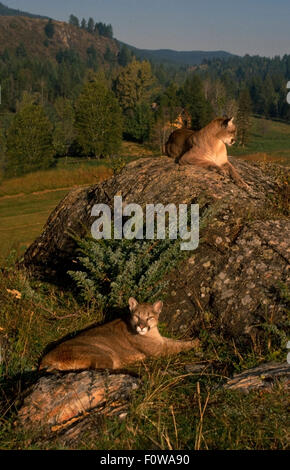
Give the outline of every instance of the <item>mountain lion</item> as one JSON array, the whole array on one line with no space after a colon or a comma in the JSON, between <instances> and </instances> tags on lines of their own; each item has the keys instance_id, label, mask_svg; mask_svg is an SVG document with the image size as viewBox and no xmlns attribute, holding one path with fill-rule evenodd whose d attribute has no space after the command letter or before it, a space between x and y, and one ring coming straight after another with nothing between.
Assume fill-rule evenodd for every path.
<instances>
[{"instance_id":1,"label":"mountain lion","mask_svg":"<svg viewBox=\"0 0 290 470\"><path fill-rule=\"evenodd\" d=\"M72 339L65 341L57 346L42 358L39 369L45 369L50 372L57 370L65 371L70 370L93 369L119 369L131 363L143 360L148 357L156 357L178 353L198 346L200 340L186 341L169 339L161 336L158 330L158 318L161 312L163 305L162 301L157 301L152 305L144 303L140 304L133 298L129 298L129 304L130 314L126 320L118 319L103 325L92 328L80 333Z\"/></svg>"},{"instance_id":2,"label":"mountain lion","mask_svg":"<svg viewBox=\"0 0 290 470\"><path fill-rule=\"evenodd\" d=\"M174 158L181 165L196 165L206 167L210 169L214 169L223 174L228 173L238 185L247 190L248 186L243 180L233 166L228 160L226 145L232 146L235 142L236 128L233 122L233 118L217 118L199 131L195 131L188 129L179 129L175 131L170 135L165 147L167 156Z\"/></svg>"}]
</instances>

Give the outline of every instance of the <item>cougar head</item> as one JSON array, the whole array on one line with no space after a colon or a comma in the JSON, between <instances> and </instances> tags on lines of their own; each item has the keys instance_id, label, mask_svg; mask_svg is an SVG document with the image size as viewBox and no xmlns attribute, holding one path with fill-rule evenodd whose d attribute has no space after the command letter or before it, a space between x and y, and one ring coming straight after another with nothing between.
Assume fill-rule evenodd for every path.
<instances>
[{"instance_id":1,"label":"cougar head","mask_svg":"<svg viewBox=\"0 0 290 470\"><path fill-rule=\"evenodd\" d=\"M156 301L153 305L145 303L141 304L138 303L137 300L131 297L129 300L130 318L130 324L132 328L137 334L144 335L149 334L147 333L158 325L158 319L163 307L163 301Z\"/></svg>"},{"instance_id":2,"label":"cougar head","mask_svg":"<svg viewBox=\"0 0 290 470\"><path fill-rule=\"evenodd\" d=\"M217 133L217 137L225 144L229 146L231 146L235 143L236 139L236 127L234 123L234 119L233 117L231 118L226 118L222 121L221 126L221 130Z\"/></svg>"}]
</instances>

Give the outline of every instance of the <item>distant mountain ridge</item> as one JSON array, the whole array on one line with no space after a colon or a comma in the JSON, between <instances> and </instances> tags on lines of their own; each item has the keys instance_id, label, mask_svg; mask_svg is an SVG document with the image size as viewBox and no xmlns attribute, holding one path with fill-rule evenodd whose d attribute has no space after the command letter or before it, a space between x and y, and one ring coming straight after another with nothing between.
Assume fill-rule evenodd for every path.
<instances>
[{"instance_id":1,"label":"distant mountain ridge","mask_svg":"<svg viewBox=\"0 0 290 470\"><path fill-rule=\"evenodd\" d=\"M121 43L128 47L135 55L139 59L144 60L149 60L156 63L162 63L171 64L182 66L189 66L200 65L204 60L217 59L215 58L227 59L235 56L235 55L225 51L177 51L169 49L147 50L149 49L139 49L133 46L123 43Z\"/></svg>"},{"instance_id":2,"label":"distant mountain ridge","mask_svg":"<svg viewBox=\"0 0 290 470\"><path fill-rule=\"evenodd\" d=\"M7 6L0 2L0 16L24 16L32 18L37 18L48 19L48 17L33 14L16 9L11 8Z\"/></svg>"}]
</instances>

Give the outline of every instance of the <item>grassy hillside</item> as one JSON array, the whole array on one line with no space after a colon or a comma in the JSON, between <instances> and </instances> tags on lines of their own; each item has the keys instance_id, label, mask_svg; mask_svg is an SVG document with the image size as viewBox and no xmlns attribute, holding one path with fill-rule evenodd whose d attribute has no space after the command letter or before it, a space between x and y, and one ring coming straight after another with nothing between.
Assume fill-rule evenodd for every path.
<instances>
[{"instance_id":1,"label":"grassy hillside","mask_svg":"<svg viewBox=\"0 0 290 470\"><path fill-rule=\"evenodd\" d=\"M16 9L11 8L7 6L2 3L0 3L0 16L22 16L34 18L48 18L40 15L37 15L26 12Z\"/></svg>"},{"instance_id":2,"label":"grassy hillside","mask_svg":"<svg viewBox=\"0 0 290 470\"><path fill-rule=\"evenodd\" d=\"M14 50L22 43L27 53L35 57L50 57L54 59L57 52L61 49L73 49L79 53L82 58L87 58L87 50L90 46L94 46L98 54L103 57L109 47L113 53L117 54L118 48L116 41L102 36L93 35L84 30L80 29L65 22L53 21L55 31L53 37L48 40L44 29L47 23L47 19L41 19L18 16L0 16L0 54L6 49Z\"/></svg>"}]
</instances>

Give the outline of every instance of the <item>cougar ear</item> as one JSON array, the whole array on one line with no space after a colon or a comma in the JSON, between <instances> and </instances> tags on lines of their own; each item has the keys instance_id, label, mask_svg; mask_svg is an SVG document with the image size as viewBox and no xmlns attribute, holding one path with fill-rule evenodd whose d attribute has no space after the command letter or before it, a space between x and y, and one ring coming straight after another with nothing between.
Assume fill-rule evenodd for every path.
<instances>
[{"instance_id":1,"label":"cougar ear","mask_svg":"<svg viewBox=\"0 0 290 470\"><path fill-rule=\"evenodd\" d=\"M130 297L128 302L129 304L129 308L131 312L135 310L138 304L137 300L135 298L131 297Z\"/></svg>"},{"instance_id":2,"label":"cougar ear","mask_svg":"<svg viewBox=\"0 0 290 470\"><path fill-rule=\"evenodd\" d=\"M228 128L229 124L232 124L234 119L234 117L230 117L232 118L225 118L222 124L222 126L226 128L227 126Z\"/></svg>"},{"instance_id":3,"label":"cougar ear","mask_svg":"<svg viewBox=\"0 0 290 470\"><path fill-rule=\"evenodd\" d=\"M163 307L163 303L160 299L159 301L156 301L153 305L153 309L155 313L159 315L161 312Z\"/></svg>"}]
</instances>

